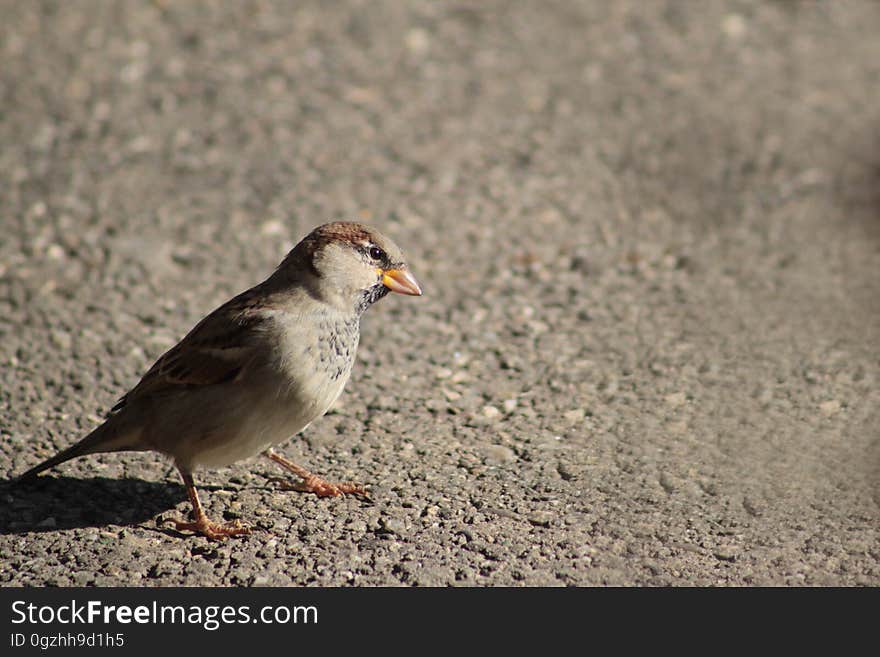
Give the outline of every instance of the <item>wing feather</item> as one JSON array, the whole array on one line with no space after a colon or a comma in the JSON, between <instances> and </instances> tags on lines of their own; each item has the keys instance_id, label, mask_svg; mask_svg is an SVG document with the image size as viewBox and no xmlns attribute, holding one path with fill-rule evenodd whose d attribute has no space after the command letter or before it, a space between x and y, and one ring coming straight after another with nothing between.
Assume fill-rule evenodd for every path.
<instances>
[{"instance_id":1,"label":"wing feather","mask_svg":"<svg viewBox=\"0 0 880 657\"><path fill-rule=\"evenodd\" d=\"M235 297L200 321L182 340L159 358L136 385L113 406L108 415L121 411L127 404L140 397L161 395L181 388L214 385L231 381L239 377L254 360L255 350L254 338L267 316L257 310L253 302L258 293L255 287Z\"/></svg>"}]
</instances>

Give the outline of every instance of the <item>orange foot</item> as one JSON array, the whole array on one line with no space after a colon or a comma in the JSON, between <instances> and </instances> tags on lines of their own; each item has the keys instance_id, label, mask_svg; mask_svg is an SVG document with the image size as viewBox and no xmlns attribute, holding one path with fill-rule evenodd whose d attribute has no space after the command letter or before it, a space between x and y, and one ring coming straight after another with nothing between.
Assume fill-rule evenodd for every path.
<instances>
[{"instance_id":1,"label":"orange foot","mask_svg":"<svg viewBox=\"0 0 880 657\"><path fill-rule=\"evenodd\" d=\"M363 486L350 482L332 483L312 474L299 481L291 481L287 479L276 478L272 480L279 484L281 488L288 490L294 490L302 492L310 492L322 497L334 497L346 494L352 494L367 498L369 497L367 490Z\"/></svg>"},{"instance_id":2,"label":"orange foot","mask_svg":"<svg viewBox=\"0 0 880 657\"><path fill-rule=\"evenodd\" d=\"M193 531L201 534L213 540L223 540L228 537L233 536L246 535L251 533L251 529L243 525L237 520L222 525L213 522L204 517L191 522L178 520L172 520L175 526L178 531Z\"/></svg>"}]
</instances>

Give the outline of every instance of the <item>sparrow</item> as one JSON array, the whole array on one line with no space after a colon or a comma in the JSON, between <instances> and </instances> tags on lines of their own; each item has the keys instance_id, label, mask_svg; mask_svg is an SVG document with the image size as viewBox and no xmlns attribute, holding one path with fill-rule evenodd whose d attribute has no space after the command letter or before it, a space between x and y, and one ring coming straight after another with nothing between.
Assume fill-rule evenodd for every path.
<instances>
[{"instance_id":1,"label":"sparrow","mask_svg":"<svg viewBox=\"0 0 880 657\"><path fill-rule=\"evenodd\" d=\"M178 530L197 532L213 540L250 533L239 521L221 524L209 520L200 502L193 476L196 469L223 467L261 453L301 479L290 487L324 496L348 494L366 495L365 489L353 483L330 483L272 450L320 418L340 395L350 375L359 342L361 317L365 310L390 292L418 296L422 294L419 284L409 271L399 246L372 227L353 222L334 222L317 227L294 247L266 280L227 301L200 321L180 342L163 354L136 385L118 400L100 425L80 441L20 475L19 482L66 461L89 454L122 451L155 451L170 457L182 477L192 509L192 521L173 520Z\"/></svg>"}]
</instances>

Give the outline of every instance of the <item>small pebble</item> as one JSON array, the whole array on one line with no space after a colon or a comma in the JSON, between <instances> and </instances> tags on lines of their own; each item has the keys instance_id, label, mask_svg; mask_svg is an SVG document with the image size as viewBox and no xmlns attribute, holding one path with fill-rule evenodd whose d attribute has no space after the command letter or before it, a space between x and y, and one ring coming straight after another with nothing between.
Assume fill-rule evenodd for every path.
<instances>
[{"instance_id":1,"label":"small pebble","mask_svg":"<svg viewBox=\"0 0 880 657\"><path fill-rule=\"evenodd\" d=\"M380 521L381 528L387 532L399 535L403 535L406 529L403 521L397 518L382 518Z\"/></svg>"},{"instance_id":2,"label":"small pebble","mask_svg":"<svg viewBox=\"0 0 880 657\"><path fill-rule=\"evenodd\" d=\"M543 527L550 527L551 523L553 519L553 515L547 512L537 511L529 515L528 520L533 525Z\"/></svg>"},{"instance_id":3,"label":"small pebble","mask_svg":"<svg viewBox=\"0 0 880 657\"><path fill-rule=\"evenodd\" d=\"M737 14L730 14L725 16L722 22L722 30L727 37L733 40L737 40L743 37L747 29L747 25L745 19L741 16Z\"/></svg>"},{"instance_id":4,"label":"small pebble","mask_svg":"<svg viewBox=\"0 0 880 657\"><path fill-rule=\"evenodd\" d=\"M273 219L265 222L261 225L260 230L261 234L265 236L277 236L284 235L286 231L284 224L279 220Z\"/></svg>"},{"instance_id":5,"label":"small pebble","mask_svg":"<svg viewBox=\"0 0 880 657\"><path fill-rule=\"evenodd\" d=\"M517 459L516 453L509 447L502 445L488 445L483 451L485 459L489 464L505 464L515 462Z\"/></svg>"},{"instance_id":6,"label":"small pebble","mask_svg":"<svg viewBox=\"0 0 880 657\"><path fill-rule=\"evenodd\" d=\"M665 398L666 403L674 407L678 407L683 405L687 400L686 394L682 392L678 392L667 395Z\"/></svg>"},{"instance_id":7,"label":"small pebble","mask_svg":"<svg viewBox=\"0 0 880 657\"><path fill-rule=\"evenodd\" d=\"M842 404L837 400L827 400L829 401L822 402L819 407L820 411L826 416L831 416L837 414L841 410Z\"/></svg>"},{"instance_id":8,"label":"small pebble","mask_svg":"<svg viewBox=\"0 0 880 657\"><path fill-rule=\"evenodd\" d=\"M715 548L713 554L717 559L725 561L735 561L739 552L737 548L733 546L722 545Z\"/></svg>"},{"instance_id":9,"label":"small pebble","mask_svg":"<svg viewBox=\"0 0 880 657\"><path fill-rule=\"evenodd\" d=\"M495 419L499 418L502 414L500 410L494 406L490 405L483 406L482 412L483 416L489 419Z\"/></svg>"},{"instance_id":10,"label":"small pebble","mask_svg":"<svg viewBox=\"0 0 880 657\"><path fill-rule=\"evenodd\" d=\"M427 52L430 46L430 35L423 29L416 28L410 30L406 35L405 42L408 49L415 55L421 55Z\"/></svg>"},{"instance_id":11,"label":"small pebble","mask_svg":"<svg viewBox=\"0 0 880 657\"><path fill-rule=\"evenodd\" d=\"M57 261L64 259L65 255L63 247L57 244L50 244L46 250L46 254L47 258Z\"/></svg>"},{"instance_id":12,"label":"small pebble","mask_svg":"<svg viewBox=\"0 0 880 657\"><path fill-rule=\"evenodd\" d=\"M69 332L59 330L52 330L50 338L53 346L63 351L70 351L72 344L72 338Z\"/></svg>"}]
</instances>

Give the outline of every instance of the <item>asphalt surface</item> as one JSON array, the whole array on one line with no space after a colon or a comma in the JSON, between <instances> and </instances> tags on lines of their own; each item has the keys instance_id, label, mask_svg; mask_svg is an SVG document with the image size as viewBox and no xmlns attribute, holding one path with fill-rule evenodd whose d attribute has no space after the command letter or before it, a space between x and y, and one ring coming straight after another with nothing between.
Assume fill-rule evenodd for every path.
<instances>
[{"instance_id":1,"label":"asphalt surface","mask_svg":"<svg viewBox=\"0 0 880 657\"><path fill-rule=\"evenodd\" d=\"M374 500L326 499L277 489L273 464L261 458L197 476L209 515L251 523L253 535L220 543L176 533L164 520L189 510L177 473L157 454L105 454L69 462L34 484L0 488L0 582L4 585L880 585L880 115L880 5L872 2L606 2L102 3L3 2L0 47L0 474L9 478L83 436L159 355L216 305L265 277L296 241L320 222L348 218L373 222L404 248L426 294L420 299L388 297L365 315L358 365L338 406L282 451L328 478L366 482Z\"/></svg>"}]
</instances>

